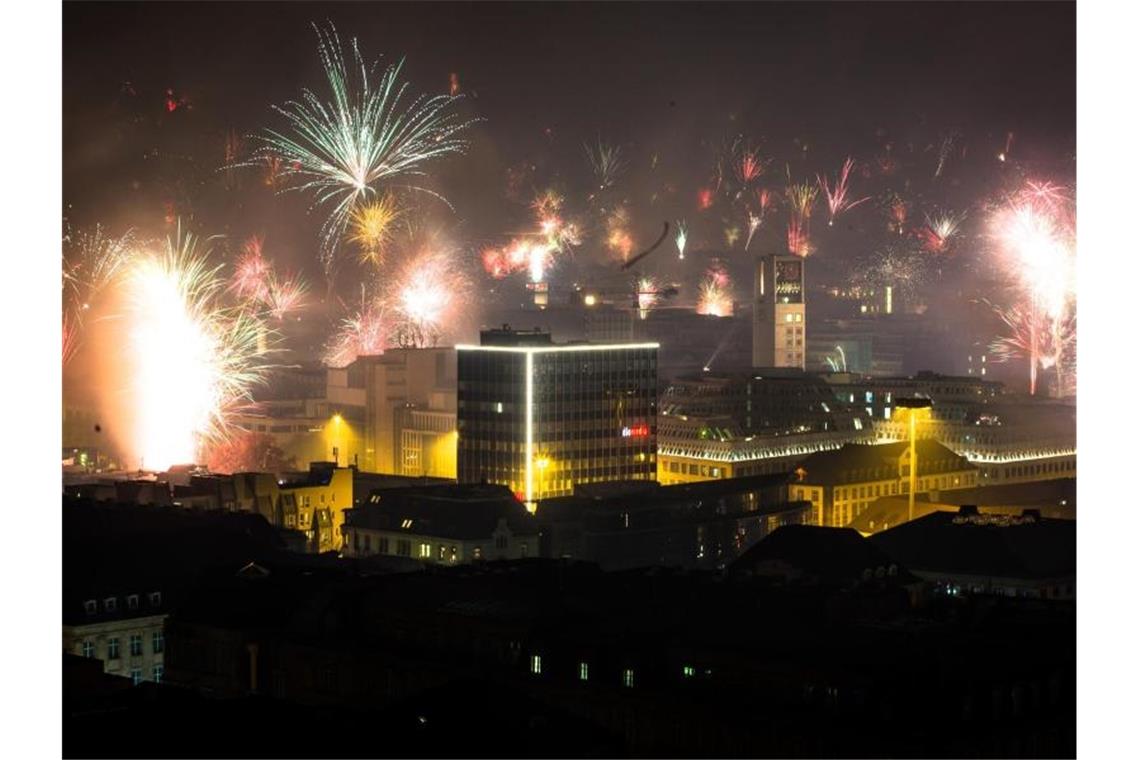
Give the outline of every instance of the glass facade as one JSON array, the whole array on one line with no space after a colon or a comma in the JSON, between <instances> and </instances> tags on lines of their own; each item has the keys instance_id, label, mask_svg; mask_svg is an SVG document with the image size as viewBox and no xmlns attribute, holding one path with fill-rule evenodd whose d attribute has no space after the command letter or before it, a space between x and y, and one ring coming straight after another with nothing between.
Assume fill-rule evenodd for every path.
<instances>
[{"instance_id":1,"label":"glass facade","mask_svg":"<svg viewBox=\"0 0 1140 760\"><path fill-rule=\"evenodd\" d=\"M458 362L458 481L504 483L529 504L539 499L571 494L575 485L620 480L647 480L656 478L657 354L656 344L621 344L609 346L460 347Z\"/></svg>"}]
</instances>

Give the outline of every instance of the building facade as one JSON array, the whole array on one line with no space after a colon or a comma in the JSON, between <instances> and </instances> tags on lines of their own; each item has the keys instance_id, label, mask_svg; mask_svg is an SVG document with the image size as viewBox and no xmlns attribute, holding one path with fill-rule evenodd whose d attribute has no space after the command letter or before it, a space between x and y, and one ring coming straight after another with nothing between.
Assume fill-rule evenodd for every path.
<instances>
[{"instance_id":1,"label":"building facade","mask_svg":"<svg viewBox=\"0 0 1140 760\"><path fill-rule=\"evenodd\" d=\"M539 556L539 528L533 517L506 487L490 485L443 485L374 491L365 504L350 511L346 518L344 555L348 557L393 556L413 559L432 564L460 564L483 560L516 559Z\"/></svg>"},{"instance_id":2,"label":"building facade","mask_svg":"<svg viewBox=\"0 0 1140 760\"><path fill-rule=\"evenodd\" d=\"M790 487L791 497L812 502L812 524L830 527L846 527L881 497L908 493L910 468L908 443L900 442L875 445L848 444L837 450L815 454L804 459L796 469L796 482ZM979 482L979 471L967 460L934 440L918 441L916 449L918 464L916 493L927 493L976 487Z\"/></svg>"},{"instance_id":3,"label":"building facade","mask_svg":"<svg viewBox=\"0 0 1140 760\"><path fill-rule=\"evenodd\" d=\"M656 473L657 384L657 344L553 344L548 332L516 331L506 328L482 332L480 346L458 345L458 478L460 483L488 482L506 485L532 510L537 499L571 494L575 485L620 480L653 480Z\"/></svg>"},{"instance_id":4,"label":"building facade","mask_svg":"<svg viewBox=\"0 0 1140 760\"><path fill-rule=\"evenodd\" d=\"M142 681L162 682L164 673L164 622L167 616L162 593L156 590L141 590L121 595L110 595L83 600L81 609L65 610L63 630L63 650L79 656L101 660L104 672L130 679L136 684Z\"/></svg>"},{"instance_id":5,"label":"building facade","mask_svg":"<svg viewBox=\"0 0 1140 760\"><path fill-rule=\"evenodd\" d=\"M238 509L261 514L274 526L304 533L309 551L316 553L339 550L343 542L344 513L353 507L353 469L336 467L332 462L313 462L308 472L280 478L271 473L238 473L233 476Z\"/></svg>"},{"instance_id":6,"label":"building facade","mask_svg":"<svg viewBox=\"0 0 1140 760\"><path fill-rule=\"evenodd\" d=\"M794 255L774 255L758 258L755 279L752 363L754 367L805 367L806 343L806 316L804 270L804 258Z\"/></svg>"}]
</instances>

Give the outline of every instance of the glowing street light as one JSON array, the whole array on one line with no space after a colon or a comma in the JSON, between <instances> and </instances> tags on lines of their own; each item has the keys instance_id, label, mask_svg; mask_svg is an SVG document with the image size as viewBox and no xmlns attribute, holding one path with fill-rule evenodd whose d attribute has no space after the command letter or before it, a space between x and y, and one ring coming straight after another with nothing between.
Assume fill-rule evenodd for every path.
<instances>
[{"instance_id":1,"label":"glowing street light","mask_svg":"<svg viewBox=\"0 0 1140 760\"><path fill-rule=\"evenodd\" d=\"M916 449L916 435L917 423L920 417L926 421L930 418L932 403L930 399L918 397L911 398L896 398L895 403L896 411L902 411L908 417L909 435L909 478L908 501L908 521L914 520L915 496L918 467Z\"/></svg>"}]
</instances>

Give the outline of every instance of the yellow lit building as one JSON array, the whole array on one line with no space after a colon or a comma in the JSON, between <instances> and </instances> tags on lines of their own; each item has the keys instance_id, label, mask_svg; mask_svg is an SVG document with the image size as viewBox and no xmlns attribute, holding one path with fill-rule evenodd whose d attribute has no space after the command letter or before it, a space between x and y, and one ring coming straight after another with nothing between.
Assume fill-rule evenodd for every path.
<instances>
[{"instance_id":1,"label":"yellow lit building","mask_svg":"<svg viewBox=\"0 0 1140 760\"><path fill-rule=\"evenodd\" d=\"M812 502L812 523L820 526L845 527L860 515L881 496L906 495L909 489L909 443L903 442L877 445L848 444L837 450L814 454L806 458L795 470L796 480L789 488L790 498ZM965 459L934 440L919 440L917 444L918 471L916 493L934 493L948 490L972 488L978 485L978 469Z\"/></svg>"},{"instance_id":2,"label":"yellow lit building","mask_svg":"<svg viewBox=\"0 0 1140 760\"><path fill-rule=\"evenodd\" d=\"M279 478L270 473L238 473L233 476L239 509L257 512L275 526L300 531L306 535L309 549L316 553L341 549L343 541L344 512L353 507L353 471L349 468L335 467L333 462L313 462L308 473L299 476Z\"/></svg>"}]
</instances>

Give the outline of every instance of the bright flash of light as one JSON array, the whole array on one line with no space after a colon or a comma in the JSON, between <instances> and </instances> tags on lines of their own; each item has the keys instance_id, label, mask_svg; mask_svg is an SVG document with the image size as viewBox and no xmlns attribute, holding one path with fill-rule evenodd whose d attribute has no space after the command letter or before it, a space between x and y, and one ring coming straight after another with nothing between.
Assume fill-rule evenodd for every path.
<instances>
[{"instance_id":1,"label":"bright flash of light","mask_svg":"<svg viewBox=\"0 0 1140 760\"><path fill-rule=\"evenodd\" d=\"M199 253L196 239L179 231L160 252L143 254L132 260L125 282L128 302L124 315L128 324L130 384L127 395L134 407L133 450L143 467L163 470L174 464L196 462L204 444L226 436L227 418L237 405L250 399L251 386L263 380L270 335L262 321L250 310L226 308L219 300L226 287L217 267L208 263L208 253Z\"/></svg>"},{"instance_id":2,"label":"bright flash of light","mask_svg":"<svg viewBox=\"0 0 1140 760\"><path fill-rule=\"evenodd\" d=\"M721 265L717 264L710 267L700 285L697 308L698 314L722 317L731 316L733 312L733 303L731 283L727 270Z\"/></svg>"},{"instance_id":3,"label":"bright flash of light","mask_svg":"<svg viewBox=\"0 0 1140 760\"><path fill-rule=\"evenodd\" d=\"M853 201L849 197L849 187L850 173L854 166L853 158L848 157L842 165L833 186L826 176L817 175L817 182L827 201L829 212L829 225L833 225L835 218L845 211L849 210L870 199L869 196Z\"/></svg>"},{"instance_id":4,"label":"bright flash of light","mask_svg":"<svg viewBox=\"0 0 1140 760\"><path fill-rule=\"evenodd\" d=\"M636 297L640 318L645 319L648 313L658 302L660 298L660 286L656 279L649 276L638 278L635 284L636 288Z\"/></svg>"},{"instance_id":5,"label":"bright flash of light","mask_svg":"<svg viewBox=\"0 0 1140 760\"><path fill-rule=\"evenodd\" d=\"M286 189L313 194L314 207L331 207L321 231L321 259L328 272L356 205L376 192L376 185L383 181L422 174L428 161L464 151L467 143L457 136L473 122L462 119L451 109L459 96L443 95L404 98L409 85L399 80L403 61L387 67L374 88L367 67L354 38L352 45L355 75L351 77L334 27L324 30L316 26L319 54L329 86L330 96L327 100L304 88L300 99L273 108L287 120L289 131L265 130L256 160L262 162L267 155L281 158L281 177L291 181Z\"/></svg>"},{"instance_id":6,"label":"bright flash of light","mask_svg":"<svg viewBox=\"0 0 1140 760\"><path fill-rule=\"evenodd\" d=\"M391 240L395 223L403 213L393 195L385 194L377 199L359 206L353 213L351 221L352 234L349 240L359 245L359 256L361 263L379 266L383 263L387 245Z\"/></svg>"},{"instance_id":7,"label":"bright flash of light","mask_svg":"<svg viewBox=\"0 0 1140 760\"><path fill-rule=\"evenodd\" d=\"M461 307L469 289L469 283L457 266L452 251L441 246L431 245L409 259L398 274L389 299L396 316L395 339L400 346L420 347L437 344L446 326L454 323L456 314Z\"/></svg>"}]
</instances>

